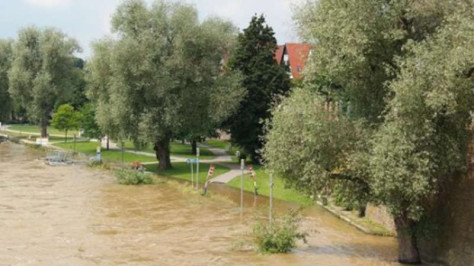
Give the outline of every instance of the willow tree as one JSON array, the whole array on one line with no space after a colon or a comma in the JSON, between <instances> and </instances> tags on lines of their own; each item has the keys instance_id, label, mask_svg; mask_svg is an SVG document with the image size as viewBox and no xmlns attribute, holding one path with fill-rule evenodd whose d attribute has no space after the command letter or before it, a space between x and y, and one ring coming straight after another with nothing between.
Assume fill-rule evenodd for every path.
<instances>
[{"instance_id":1,"label":"willow tree","mask_svg":"<svg viewBox=\"0 0 474 266\"><path fill-rule=\"evenodd\" d=\"M93 133L100 138L106 135L107 137L107 143L106 148L109 149L110 137L116 138L119 134L118 121L114 115L118 113L115 109L120 107L113 104L111 97L112 93L111 88L111 82L113 77L112 72L112 57L113 41L109 39L103 39L92 44L92 48L94 52L94 56L89 61L86 65L86 73L85 78L87 82L87 96L93 104L94 114L93 118L88 114L88 119L94 119L94 121L84 122L82 123L89 123L89 125L93 125L97 124L100 129Z\"/></svg>"},{"instance_id":2,"label":"willow tree","mask_svg":"<svg viewBox=\"0 0 474 266\"><path fill-rule=\"evenodd\" d=\"M394 95L389 104L385 122L375 136L375 141L371 165L373 180L371 185L377 199L389 208L393 215L398 234L401 258L407 262L419 262L419 257L416 237L413 233L417 223L429 208L438 195L455 174L465 172L467 167L467 145L470 134L471 115L474 110L474 28L474 1L459 1L440 28L429 40L419 43L410 43L406 48L410 56L399 59L400 74L389 86Z\"/></svg>"},{"instance_id":3,"label":"willow tree","mask_svg":"<svg viewBox=\"0 0 474 266\"><path fill-rule=\"evenodd\" d=\"M4 123L9 121L11 115L12 109L12 101L10 95L8 91L9 86L8 75L8 71L10 70L12 57L12 40L0 40L0 122Z\"/></svg>"},{"instance_id":4,"label":"willow tree","mask_svg":"<svg viewBox=\"0 0 474 266\"><path fill-rule=\"evenodd\" d=\"M322 0L317 2L307 2L301 6L296 16L302 36L309 41L315 42L315 49L308 64L305 83L305 92L296 92L274 111L274 121L270 124L265 151L265 158L270 167L302 190L323 192L326 184L335 179L343 179L363 192L359 195L387 206L393 216L399 240L399 261L405 263L420 263L416 234L417 224L439 192L444 183L452 177L453 173L465 170L468 129L474 105L473 90L474 59L473 54L473 1L418 1L400 0L392 1L370 0L354 1ZM327 109L316 109L326 101L341 102L336 120Z\"/></svg>"},{"instance_id":5,"label":"willow tree","mask_svg":"<svg viewBox=\"0 0 474 266\"><path fill-rule=\"evenodd\" d=\"M155 1L150 8L142 0L129 0L121 4L112 18L112 31L117 36L103 53L96 53L92 60L99 64L103 57L107 58L108 66L104 66L104 75L91 68L91 74L105 93L103 104L96 105L99 119L106 113L122 136L130 138L136 143L145 142L152 143L161 169L171 168L170 155L170 142L172 138L187 133L194 135L202 134L203 130L225 118L235 109L243 93L239 86L238 74L224 71L222 63L236 35L235 27L228 23L215 19L199 22L197 11L193 6L180 3L169 3L165 1ZM104 123L98 119L99 125Z\"/></svg>"},{"instance_id":6,"label":"willow tree","mask_svg":"<svg viewBox=\"0 0 474 266\"><path fill-rule=\"evenodd\" d=\"M79 69L74 66L75 59L74 53L80 51L80 48L75 40L68 37L63 33L53 28L40 29L35 27L29 27L19 31L18 38L15 43L13 49L13 60L11 69L9 73L9 91L14 101L22 107L26 109L29 120L37 123L41 130L41 137L47 137L47 128L50 114L58 104L65 102L71 97L75 89L75 78Z\"/></svg>"}]
</instances>

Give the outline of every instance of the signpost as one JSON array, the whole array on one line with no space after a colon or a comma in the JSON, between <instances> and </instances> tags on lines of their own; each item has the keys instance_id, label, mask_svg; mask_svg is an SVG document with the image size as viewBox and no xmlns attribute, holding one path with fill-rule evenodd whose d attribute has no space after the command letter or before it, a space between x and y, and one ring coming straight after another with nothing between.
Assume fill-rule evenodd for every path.
<instances>
[{"instance_id":1,"label":"signpost","mask_svg":"<svg viewBox=\"0 0 474 266\"><path fill-rule=\"evenodd\" d=\"M193 187L194 183L194 174L193 167L194 169L193 164L193 160L188 158L186 162L188 163L186 164L190 164L191 170L191 184Z\"/></svg>"},{"instance_id":2,"label":"signpost","mask_svg":"<svg viewBox=\"0 0 474 266\"><path fill-rule=\"evenodd\" d=\"M74 137L73 142L74 140L73 151L75 154L76 150L76 134L74 134Z\"/></svg>"},{"instance_id":3,"label":"signpost","mask_svg":"<svg viewBox=\"0 0 474 266\"><path fill-rule=\"evenodd\" d=\"M240 201L241 209L241 216L243 212L243 204L244 188L244 174L245 164L245 160L243 159L241 159L241 197Z\"/></svg>"},{"instance_id":4,"label":"signpost","mask_svg":"<svg viewBox=\"0 0 474 266\"><path fill-rule=\"evenodd\" d=\"M124 167L124 144L125 146L123 139L121 142L121 154L122 166L122 170Z\"/></svg>"},{"instance_id":5,"label":"signpost","mask_svg":"<svg viewBox=\"0 0 474 266\"><path fill-rule=\"evenodd\" d=\"M273 180L273 173L270 173L269 177L270 181L269 186L270 184L270 197L269 204L270 202L269 213L269 220L270 224L272 223L272 219L273 219L272 215L273 203L273 189L274 185Z\"/></svg>"},{"instance_id":6,"label":"signpost","mask_svg":"<svg viewBox=\"0 0 474 266\"><path fill-rule=\"evenodd\" d=\"M254 172L253 166L249 166L249 170L250 176L253 182L254 190L254 195L257 196L258 196L258 188L255 175L255 170Z\"/></svg>"},{"instance_id":7,"label":"signpost","mask_svg":"<svg viewBox=\"0 0 474 266\"><path fill-rule=\"evenodd\" d=\"M101 152L101 147L97 147L96 152L96 160L100 163L102 163Z\"/></svg>"},{"instance_id":8,"label":"signpost","mask_svg":"<svg viewBox=\"0 0 474 266\"><path fill-rule=\"evenodd\" d=\"M212 165L211 165L209 170L208 173L205 184L204 184L203 188L203 192L202 194L203 196L206 195L208 186L210 179L212 179L214 170L216 168Z\"/></svg>"},{"instance_id":9,"label":"signpost","mask_svg":"<svg viewBox=\"0 0 474 266\"><path fill-rule=\"evenodd\" d=\"M199 187L199 162L200 150L201 149L197 148L196 155L197 159L196 157L197 162L196 177L196 188L198 191Z\"/></svg>"}]
</instances>

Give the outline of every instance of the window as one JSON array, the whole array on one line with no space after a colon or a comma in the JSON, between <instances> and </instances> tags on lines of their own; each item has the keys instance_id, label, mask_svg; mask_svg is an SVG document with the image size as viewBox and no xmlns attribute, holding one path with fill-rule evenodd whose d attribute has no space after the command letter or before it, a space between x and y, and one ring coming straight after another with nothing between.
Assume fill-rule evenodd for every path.
<instances>
[{"instance_id":1,"label":"window","mask_svg":"<svg viewBox=\"0 0 474 266\"><path fill-rule=\"evenodd\" d=\"M301 72L301 67L300 66L296 66L296 70L297 72Z\"/></svg>"}]
</instances>

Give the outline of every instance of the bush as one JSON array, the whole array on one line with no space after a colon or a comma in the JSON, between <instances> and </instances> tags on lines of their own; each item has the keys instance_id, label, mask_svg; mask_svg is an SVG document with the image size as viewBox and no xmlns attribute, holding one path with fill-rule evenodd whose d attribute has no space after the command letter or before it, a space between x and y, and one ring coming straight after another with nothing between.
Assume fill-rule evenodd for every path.
<instances>
[{"instance_id":1,"label":"bush","mask_svg":"<svg viewBox=\"0 0 474 266\"><path fill-rule=\"evenodd\" d=\"M112 167L108 164L104 162L101 162L97 160L91 160L93 161L89 161L89 163L87 165L92 168L96 168L106 170L110 170L111 168Z\"/></svg>"},{"instance_id":2,"label":"bush","mask_svg":"<svg viewBox=\"0 0 474 266\"><path fill-rule=\"evenodd\" d=\"M153 178L151 174L141 172L134 170L121 170L116 172L117 180L118 183L124 185L137 185L152 184L153 182Z\"/></svg>"},{"instance_id":3,"label":"bush","mask_svg":"<svg viewBox=\"0 0 474 266\"><path fill-rule=\"evenodd\" d=\"M303 240L306 244L306 233L299 232L299 228L301 217L297 212L293 211L287 215L279 219L275 219L272 224L261 222L256 224L253 230L253 234L254 242L257 246L259 251L263 253L287 253L296 247L296 240Z\"/></svg>"}]
</instances>

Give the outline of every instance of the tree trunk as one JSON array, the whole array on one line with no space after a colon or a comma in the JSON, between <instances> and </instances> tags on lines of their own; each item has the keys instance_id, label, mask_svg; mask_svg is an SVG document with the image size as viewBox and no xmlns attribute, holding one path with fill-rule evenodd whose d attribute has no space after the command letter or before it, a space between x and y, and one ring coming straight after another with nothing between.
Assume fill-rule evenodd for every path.
<instances>
[{"instance_id":1,"label":"tree trunk","mask_svg":"<svg viewBox=\"0 0 474 266\"><path fill-rule=\"evenodd\" d=\"M419 264L421 263L414 229L415 223L414 221L407 217L405 213L398 216L394 219L398 238L399 250L399 262L403 264Z\"/></svg>"},{"instance_id":2,"label":"tree trunk","mask_svg":"<svg viewBox=\"0 0 474 266\"><path fill-rule=\"evenodd\" d=\"M109 150L110 146L109 135L107 135L106 148L107 152Z\"/></svg>"},{"instance_id":3,"label":"tree trunk","mask_svg":"<svg viewBox=\"0 0 474 266\"><path fill-rule=\"evenodd\" d=\"M195 139L193 139L191 143L192 149L192 155L196 155L197 153L197 143Z\"/></svg>"},{"instance_id":4,"label":"tree trunk","mask_svg":"<svg viewBox=\"0 0 474 266\"><path fill-rule=\"evenodd\" d=\"M358 210L358 217L362 218L366 216L366 213L367 203L361 203L360 205L359 203Z\"/></svg>"},{"instance_id":5,"label":"tree trunk","mask_svg":"<svg viewBox=\"0 0 474 266\"><path fill-rule=\"evenodd\" d=\"M156 153L156 157L159 162L159 168L160 170L164 170L171 169L172 167L170 157L170 146L169 148L170 143L170 139L169 138L165 138L163 139L159 139L155 141L154 145L154 149Z\"/></svg>"},{"instance_id":6,"label":"tree trunk","mask_svg":"<svg viewBox=\"0 0 474 266\"><path fill-rule=\"evenodd\" d=\"M47 138L48 136L47 129L47 125L42 125L40 126L41 130L41 137L43 138Z\"/></svg>"},{"instance_id":7,"label":"tree trunk","mask_svg":"<svg viewBox=\"0 0 474 266\"><path fill-rule=\"evenodd\" d=\"M68 130L65 130L65 141L67 144L67 134Z\"/></svg>"},{"instance_id":8,"label":"tree trunk","mask_svg":"<svg viewBox=\"0 0 474 266\"><path fill-rule=\"evenodd\" d=\"M47 138L48 136L47 128L48 126L48 117L47 113L45 114L44 114L42 118L41 117L39 121L39 125L41 132L41 138Z\"/></svg>"}]
</instances>

